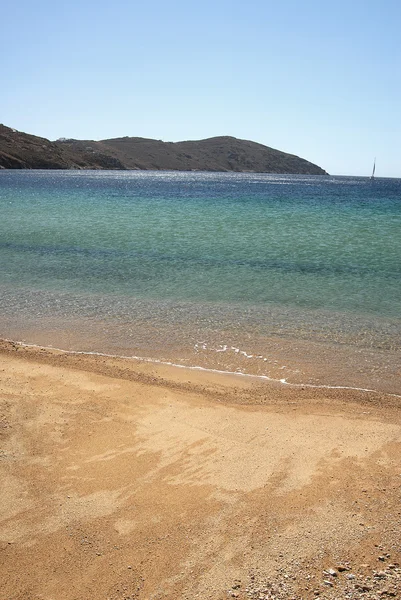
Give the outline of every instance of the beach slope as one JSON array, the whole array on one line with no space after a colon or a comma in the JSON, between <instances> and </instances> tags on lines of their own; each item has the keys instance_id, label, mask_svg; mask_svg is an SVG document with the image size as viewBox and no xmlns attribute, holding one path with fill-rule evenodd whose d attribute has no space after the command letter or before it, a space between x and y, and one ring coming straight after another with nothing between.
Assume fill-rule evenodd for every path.
<instances>
[{"instance_id":1,"label":"beach slope","mask_svg":"<svg viewBox=\"0 0 401 600\"><path fill-rule=\"evenodd\" d=\"M58 352L3 342L0 348L0 598L95 599L258 598L342 598L352 592L352 598L400 597L401 556L399 543L401 450L400 397L344 390L299 388L261 383L256 379L199 372L142 362Z\"/></svg>"}]
</instances>

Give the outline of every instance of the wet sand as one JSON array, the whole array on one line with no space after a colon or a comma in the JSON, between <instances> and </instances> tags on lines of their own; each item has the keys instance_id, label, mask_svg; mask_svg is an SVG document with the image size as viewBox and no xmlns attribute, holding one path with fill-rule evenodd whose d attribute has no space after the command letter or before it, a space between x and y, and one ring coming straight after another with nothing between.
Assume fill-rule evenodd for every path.
<instances>
[{"instance_id":1,"label":"wet sand","mask_svg":"<svg viewBox=\"0 0 401 600\"><path fill-rule=\"evenodd\" d=\"M260 600L275 598L367 598L396 597L401 593L400 580L401 398L378 393L285 386L244 377L188 370L138 361L65 353L4 342L0 344L0 598L27 599L99 599L256 598Z\"/></svg>"}]
</instances>

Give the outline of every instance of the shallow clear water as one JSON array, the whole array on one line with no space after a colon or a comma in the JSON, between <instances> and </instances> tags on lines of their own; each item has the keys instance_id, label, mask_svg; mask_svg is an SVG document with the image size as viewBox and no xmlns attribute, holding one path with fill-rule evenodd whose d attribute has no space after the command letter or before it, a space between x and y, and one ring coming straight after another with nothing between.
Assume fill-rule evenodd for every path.
<instances>
[{"instance_id":1,"label":"shallow clear water","mask_svg":"<svg viewBox=\"0 0 401 600\"><path fill-rule=\"evenodd\" d=\"M268 375L291 380L395 389L401 324L401 180L280 175L153 172L4 171L0 173L0 292L1 296L0 335L78 349L151 356L179 362ZM356 376L361 355L369 367ZM285 377L281 377L282 361L291 363ZM326 353L330 366L321 362L321 355ZM305 366L305 352L312 366Z\"/></svg>"}]
</instances>

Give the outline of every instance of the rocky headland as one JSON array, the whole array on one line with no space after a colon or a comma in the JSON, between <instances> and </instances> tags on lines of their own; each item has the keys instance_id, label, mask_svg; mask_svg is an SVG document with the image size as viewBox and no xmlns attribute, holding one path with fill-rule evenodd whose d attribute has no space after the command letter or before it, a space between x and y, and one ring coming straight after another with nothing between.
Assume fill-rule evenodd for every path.
<instances>
[{"instance_id":1,"label":"rocky headland","mask_svg":"<svg viewBox=\"0 0 401 600\"><path fill-rule=\"evenodd\" d=\"M234 172L247 172L323 175L327 173L318 166L300 157L277 150L252 141L243 140L228 136L222 136L196 141L167 142L137 137L126 137L96 141L90 140L60 139L55 141L21 132L0 124L0 169L102 169L125 170L166 170L189 171Z\"/></svg>"}]
</instances>

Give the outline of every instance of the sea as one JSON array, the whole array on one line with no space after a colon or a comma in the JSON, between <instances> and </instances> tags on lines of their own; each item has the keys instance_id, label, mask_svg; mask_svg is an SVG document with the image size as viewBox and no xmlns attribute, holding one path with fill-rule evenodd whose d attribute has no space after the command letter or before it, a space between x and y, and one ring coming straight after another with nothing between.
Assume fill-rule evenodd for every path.
<instances>
[{"instance_id":1,"label":"sea","mask_svg":"<svg viewBox=\"0 0 401 600\"><path fill-rule=\"evenodd\" d=\"M2 170L0 174L0 338L71 351L130 357L194 368L222 371L285 385L347 387L401 394L401 179L236 173L133 171L78 171Z\"/></svg>"}]
</instances>

